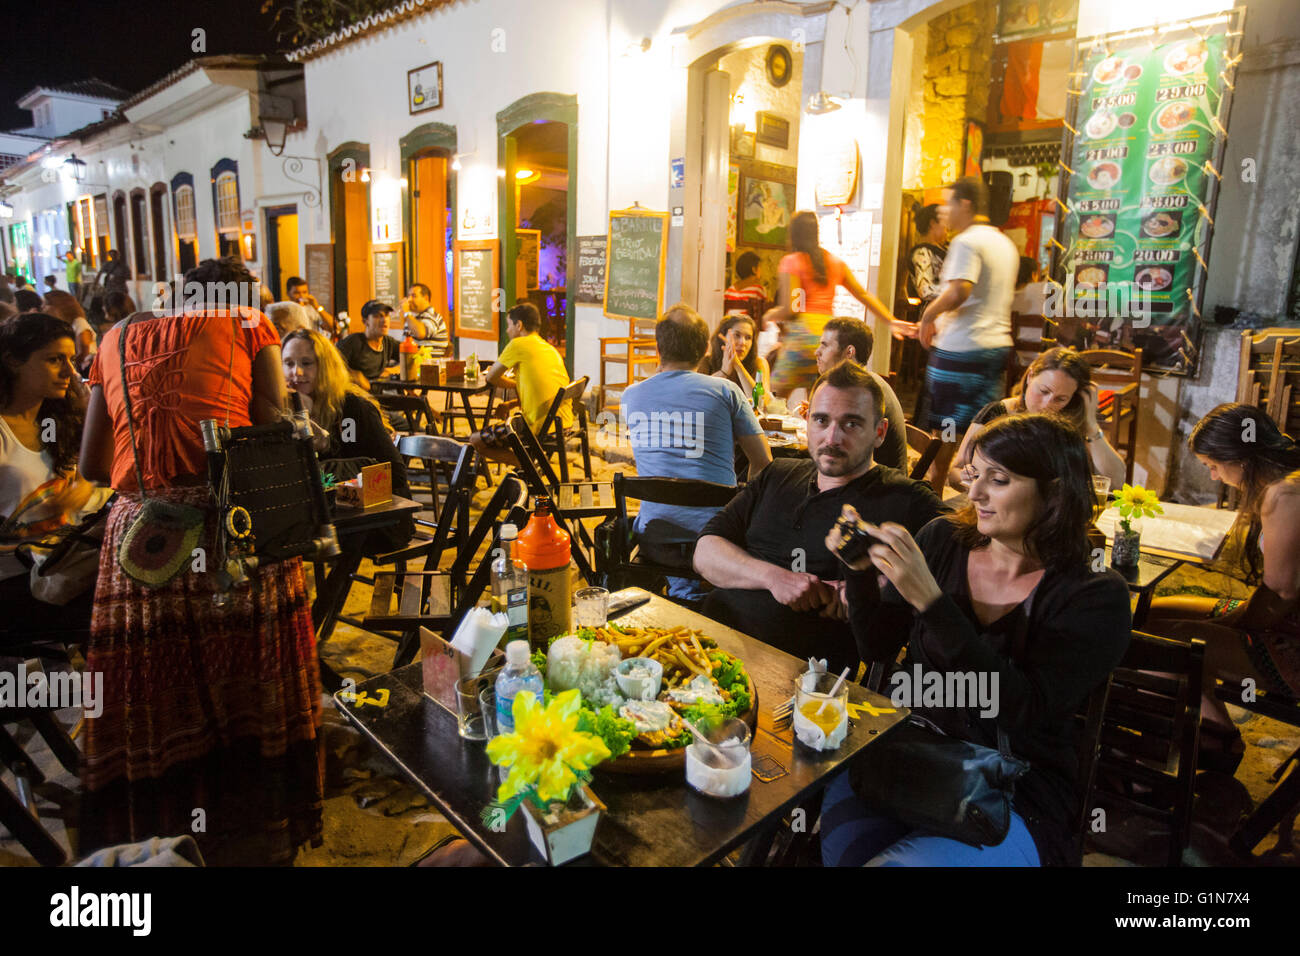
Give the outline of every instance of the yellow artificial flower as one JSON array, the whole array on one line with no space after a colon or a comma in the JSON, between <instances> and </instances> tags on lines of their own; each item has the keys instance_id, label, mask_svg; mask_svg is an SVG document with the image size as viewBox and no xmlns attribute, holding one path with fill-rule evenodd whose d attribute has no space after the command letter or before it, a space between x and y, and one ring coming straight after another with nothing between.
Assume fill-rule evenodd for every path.
<instances>
[{"instance_id":1,"label":"yellow artificial flower","mask_svg":"<svg viewBox=\"0 0 1300 956\"><path fill-rule=\"evenodd\" d=\"M611 755L600 737L576 730L581 702L580 691L572 689L555 696L544 709L531 692L520 692L513 701L514 733L494 737L487 745L487 754L493 763L510 768L510 773L498 792L498 801L504 803L535 784L538 799L543 802L566 799L580 772L584 772Z\"/></svg>"},{"instance_id":2,"label":"yellow artificial flower","mask_svg":"<svg viewBox=\"0 0 1300 956\"><path fill-rule=\"evenodd\" d=\"M1118 509L1122 517L1150 517L1157 514L1164 514L1157 495L1141 486L1135 486L1125 483L1120 489L1114 492L1114 504Z\"/></svg>"}]
</instances>

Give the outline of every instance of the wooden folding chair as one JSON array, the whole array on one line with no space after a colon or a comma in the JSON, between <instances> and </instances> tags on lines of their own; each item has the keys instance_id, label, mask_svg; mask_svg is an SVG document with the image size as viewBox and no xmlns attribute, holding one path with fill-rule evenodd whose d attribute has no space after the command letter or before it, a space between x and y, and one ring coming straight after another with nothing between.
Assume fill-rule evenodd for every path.
<instances>
[{"instance_id":1,"label":"wooden folding chair","mask_svg":"<svg viewBox=\"0 0 1300 956\"><path fill-rule=\"evenodd\" d=\"M582 397L587 388L589 377L584 377L569 384L558 391L537 434L538 441L547 454L558 454L559 473L563 482L569 482L569 467L566 444L567 437L579 437L586 479L590 480L592 476L588 431L588 418ZM559 416L565 403L571 403L574 411L574 425L566 431Z\"/></svg>"},{"instance_id":2,"label":"wooden folding chair","mask_svg":"<svg viewBox=\"0 0 1300 956\"><path fill-rule=\"evenodd\" d=\"M543 496L551 499L553 518L571 537L573 560L588 583L596 581L594 565L595 543L590 533L582 523L582 518L611 517L615 510L612 502L607 506L568 509L561 502L574 500L573 492L566 491L567 486L559 480L551 466L547 455L521 415L515 413L510 420L506 440L518 463L518 470L533 497ZM581 489L577 489L579 503L582 499ZM601 483L588 483L594 489Z\"/></svg>"},{"instance_id":3,"label":"wooden folding chair","mask_svg":"<svg viewBox=\"0 0 1300 956\"><path fill-rule=\"evenodd\" d=\"M425 546L421 554L406 553L406 560L425 556L425 569L417 572L395 570L377 572L370 610L362 624L368 629L377 632L392 631L400 635L393 668L410 663L419 647L419 628L426 627L450 636L468 611L475 606L490 580L490 546L501 523L508 521L522 527L527 520L528 487L523 480L513 473L502 479L448 571L438 570L434 555L440 553L441 542L437 539ZM480 561L477 554L486 540L489 546Z\"/></svg>"},{"instance_id":4,"label":"wooden folding chair","mask_svg":"<svg viewBox=\"0 0 1300 956\"><path fill-rule=\"evenodd\" d=\"M611 565L606 571L609 582L607 586L611 591L668 576L697 580L703 580L693 569L666 566L645 560L639 556L627 503L629 499L668 505L724 508L739 490L735 487L707 481L658 477L628 477L620 472L614 475L613 487L616 506L615 538Z\"/></svg>"},{"instance_id":5,"label":"wooden folding chair","mask_svg":"<svg viewBox=\"0 0 1300 956\"><path fill-rule=\"evenodd\" d=\"M933 462L941 448L942 442L941 438L908 422L905 426L907 445L910 451L917 452L919 456L909 470L909 477L915 480L924 480L929 468Z\"/></svg>"},{"instance_id":6,"label":"wooden folding chair","mask_svg":"<svg viewBox=\"0 0 1300 956\"><path fill-rule=\"evenodd\" d=\"M30 722L45 741L61 765L73 775L79 774L79 752L67 732L59 723L52 708L30 708L23 706L0 707L0 763L13 774L17 793L0 781L0 822L42 866L58 866L67 862L67 853L41 821L37 803L39 797L54 803L61 818L75 826L77 797L73 792L46 779L43 774L15 737L6 729L6 725L22 721ZM38 658L25 661L29 673L42 667Z\"/></svg>"},{"instance_id":7,"label":"wooden folding chair","mask_svg":"<svg viewBox=\"0 0 1300 956\"><path fill-rule=\"evenodd\" d=\"M1131 644L1120 666L1114 670L1102 723L1096 779L1085 803L1088 808L1111 805L1162 821L1170 828L1165 865L1178 866L1189 841L1198 749L1205 643L1200 639L1185 641L1133 631Z\"/></svg>"},{"instance_id":8,"label":"wooden folding chair","mask_svg":"<svg viewBox=\"0 0 1300 956\"><path fill-rule=\"evenodd\" d=\"M1124 454L1126 465L1126 482L1132 482L1136 453L1141 394L1141 377L1143 365L1143 354L1140 348L1131 352L1099 349L1081 351L1079 355L1092 367L1092 379L1099 389L1111 389L1112 395L1098 409L1099 426L1110 431L1110 443Z\"/></svg>"}]
</instances>

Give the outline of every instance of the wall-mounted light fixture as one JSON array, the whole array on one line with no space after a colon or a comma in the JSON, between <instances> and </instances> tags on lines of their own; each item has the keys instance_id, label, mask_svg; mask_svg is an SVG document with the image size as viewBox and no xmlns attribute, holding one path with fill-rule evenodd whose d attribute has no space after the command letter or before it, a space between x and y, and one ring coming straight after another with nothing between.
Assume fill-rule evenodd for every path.
<instances>
[{"instance_id":1,"label":"wall-mounted light fixture","mask_svg":"<svg viewBox=\"0 0 1300 956\"><path fill-rule=\"evenodd\" d=\"M73 153L63 162L62 166L69 171L74 180L78 183L84 183L86 179L87 167L86 162L80 159Z\"/></svg>"}]
</instances>

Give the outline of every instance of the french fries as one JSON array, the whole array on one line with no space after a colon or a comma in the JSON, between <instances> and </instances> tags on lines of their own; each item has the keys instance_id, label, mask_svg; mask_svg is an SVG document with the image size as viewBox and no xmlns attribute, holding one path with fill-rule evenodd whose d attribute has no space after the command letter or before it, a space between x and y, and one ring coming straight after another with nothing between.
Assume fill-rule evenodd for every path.
<instances>
[{"instance_id":1,"label":"french fries","mask_svg":"<svg viewBox=\"0 0 1300 956\"><path fill-rule=\"evenodd\" d=\"M673 688L699 674L711 675L713 666L705 647L716 647L716 643L698 631L679 625L671 628L642 628L628 627L617 630L606 627L594 629L597 639L618 647L623 658L642 657L656 660L663 666L665 684Z\"/></svg>"}]
</instances>

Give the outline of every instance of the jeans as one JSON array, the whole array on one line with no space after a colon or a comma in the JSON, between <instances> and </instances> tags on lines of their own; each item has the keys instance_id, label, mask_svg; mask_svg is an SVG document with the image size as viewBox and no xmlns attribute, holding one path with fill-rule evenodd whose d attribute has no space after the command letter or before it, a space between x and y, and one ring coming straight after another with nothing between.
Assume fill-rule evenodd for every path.
<instances>
[{"instance_id":1,"label":"jeans","mask_svg":"<svg viewBox=\"0 0 1300 956\"><path fill-rule=\"evenodd\" d=\"M1022 818L1013 811L1008 836L997 846L974 847L953 839L915 830L891 818L871 812L852 791L849 773L839 774L826 790L821 815L821 845L823 864L829 866L968 867L1041 867L1037 849Z\"/></svg>"}]
</instances>

